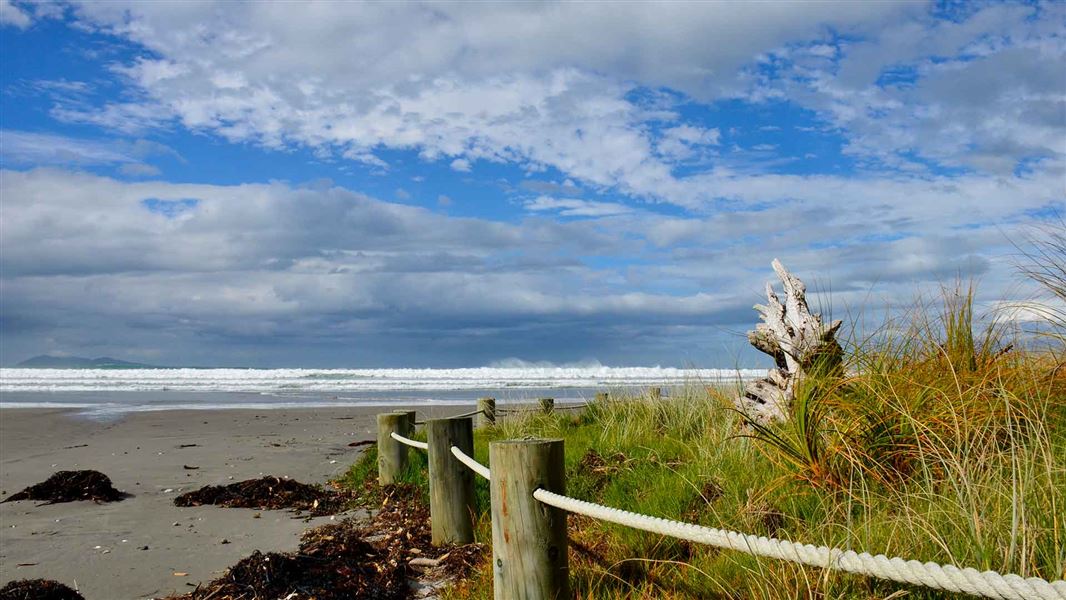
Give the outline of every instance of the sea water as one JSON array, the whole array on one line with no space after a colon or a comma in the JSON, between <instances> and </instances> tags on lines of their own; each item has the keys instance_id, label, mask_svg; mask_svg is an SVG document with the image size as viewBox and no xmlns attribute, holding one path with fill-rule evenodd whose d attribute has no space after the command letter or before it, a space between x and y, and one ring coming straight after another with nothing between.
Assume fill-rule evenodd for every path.
<instances>
[{"instance_id":1,"label":"sea water","mask_svg":"<svg viewBox=\"0 0 1066 600\"><path fill-rule=\"evenodd\" d=\"M479 396L494 396L500 404L528 402L538 397L550 396L563 403L591 398L597 391L642 388L650 386L716 385L763 376L763 370L689 369L662 367L487 367L448 369L31 369L0 368L0 408L71 408L88 417L108 418L130 412L187 409L271 409L364 406L458 405L471 403Z\"/></svg>"}]
</instances>

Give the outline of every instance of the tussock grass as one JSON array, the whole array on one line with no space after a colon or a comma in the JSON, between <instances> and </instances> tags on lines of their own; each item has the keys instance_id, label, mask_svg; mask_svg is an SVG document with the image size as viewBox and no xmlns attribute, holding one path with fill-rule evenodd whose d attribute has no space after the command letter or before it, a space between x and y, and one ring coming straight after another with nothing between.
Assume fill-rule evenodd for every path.
<instances>
[{"instance_id":1,"label":"tussock grass","mask_svg":"<svg viewBox=\"0 0 1066 600\"><path fill-rule=\"evenodd\" d=\"M617 391L579 413L521 414L475 436L476 459L487 463L488 441L529 436L565 438L568 495L646 514L809 543L1051 579L1066 578L1066 374L1062 344L1033 349L1017 342L1018 332L1002 322L976 327L972 285L946 288L938 313L928 304L864 337L846 340L844 374L812 378L802 385L791 422L770 428L750 427L731 407L736 390L704 386L697 382L671 391L663 400ZM570 516L571 580L578 598L938 598L946 594L690 544L584 518ZM446 592L448 599L491 598L491 566L486 564L472 579ZM478 479L479 541L491 542L487 485ZM373 475L373 459L352 469L350 483ZM424 464L415 463L409 480L425 484Z\"/></svg>"}]
</instances>

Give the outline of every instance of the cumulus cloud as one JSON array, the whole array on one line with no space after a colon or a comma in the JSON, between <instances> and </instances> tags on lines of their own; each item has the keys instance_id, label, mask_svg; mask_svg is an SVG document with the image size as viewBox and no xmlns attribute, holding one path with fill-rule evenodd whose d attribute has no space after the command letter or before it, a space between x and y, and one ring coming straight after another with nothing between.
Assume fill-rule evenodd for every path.
<instances>
[{"instance_id":1,"label":"cumulus cloud","mask_svg":"<svg viewBox=\"0 0 1066 600\"><path fill-rule=\"evenodd\" d=\"M285 5L84 3L76 11L81 24L131 39L152 52L115 69L139 90L143 99L115 101L99 108L60 104L52 113L59 118L133 133L174 119L194 131L208 131L234 141L252 141L270 148L303 145L383 167L377 148L412 148L430 160L445 158L460 172L476 160L515 162L534 168L551 167L584 182L658 200L706 197L702 189L676 181L672 163L689 158L697 146L717 144L718 130L682 122L666 129L661 140L645 125L649 119L678 120L671 107L650 108L626 96L636 86L666 86L705 100L739 89L738 69L760 53L796 38L820 37L828 26L859 34L884 19L912 11L908 5L809 3L802 6L788 2L744 7L709 4L542 5L537 4L476 6L464 4L343 5L327 4L295 12Z\"/></svg>"},{"instance_id":2,"label":"cumulus cloud","mask_svg":"<svg viewBox=\"0 0 1066 600\"><path fill-rule=\"evenodd\" d=\"M743 340L730 333L749 327L770 259L778 256L812 283L831 281L834 303L863 305L874 288L890 303L907 299L918 282L937 282L957 274L981 276L990 299L997 300L1015 282L1002 259L1010 232L1025 224L1028 207L1043 205L1042 192L1058 184L1046 180L1007 190L977 179L954 191L929 183L781 180L783 188L810 191L779 207L691 217L638 213L589 201L543 197L537 214L575 211L583 220L572 222L535 217L514 223L448 216L422 208L387 202L334 186L270 184L218 185L134 182L53 169L2 172L0 309L4 313L5 352L36 353L41 339L61 340L52 347L82 348L90 342L120 351L124 344L164 350L164 356L203 356L203 362L232 363L251 347L276 355L275 363L285 363L285 343L320 349L319 364L351 364L352 356L371 364L460 364L507 355L568 360L593 355L617 365L654 354L666 364L722 364L723 357L746 350ZM958 211L948 199L952 193L974 198L968 210ZM987 202L994 194L1011 193L1018 205ZM748 185L737 181L737 188L756 195L781 193ZM910 203L885 204L886 197L912 197ZM767 223L788 222L791 230L767 229ZM972 219L987 219L992 224L971 226ZM643 341L638 345L620 343L635 336ZM604 263L584 257L610 257Z\"/></svg>"},{"instance_id":3,"label":"cumulus cloud","mask_svg":"<svg viewBox=\"0 0 1066 600\"><path fill-rule=\"evenodd\" d=\"M42 336L71 345L112 337L163 348L208 349L225 361L292 340L323 357L354 354L376 364L484 356L623 361L633 339L643 340L639 351L677 364L706 351L720 367L725 334L707 337L709 326L743 330L772 257L782 257L798 274L831 280L835 301L862 303L876 287L887 306L901 301L918 285L958 275L981 277L990 303L1013 286L1005 257L1012 232L1048 210L1064 210L1063 4L994 4L956 8L948 20L914 3L605 4L312 4L295 11L287 3L93 3L67 11L77 27L125 38L135 51L108 69L124 87L118 95L88 95L86 83L66 80L23 82L51 96L53 118L107 129L109 140L89 140L18 131L3 131L4 166L112 167L131 178L156 177L148 157L183 158L147 139L155 129L176 128L282 152L302 147L323 161L357 161L379 174L400 171L392 156L438 162L451 178L469 178L502 164L544 179L495 181L521 210L509 223L462 217L384 201L332 185L263 184L209 185L117 180L60 170L4 171L0 226L5 346L10 350ZM763 109L800 112L811 121L782 130L826 133L844 144L795 149L795 156L844 154L858 169L801 173L777 168L797 160L778 126L757 120ZM20 28L45 14L0 0L0 17ZM755 123L717 122L720 106L740 102ZM425 201L447 207L452 197L422 190ZM744 139L745 131L774 135Z\"/></svg>"},{"instance_id":4,"label":"cumulus cloud","mask_svg":"<svg viewBox=\"0 0 1066 600\"><path fill-rule=\"evenodd\" d=\"M697 179L677 175L676 167L694 159L712 166L720 130L683 119L674 102L661 95L650 104L629 95L635 89L671 88L702 102L741 97L753 102L782 98L810 108L848 137L846 151L881 167L921 169L923 160L1008 174L1022 161L1062 157L1063 117L1063 5L996 5L978 8L953 20L934 18L924 7L909 3L779 3L744 6L714 4L606 5L328 4L293 12L287 4L82 3L76 11L82 25L128 38L152 52L115 68L142 96L90 108L81 103L59 103L53 115L131 134L175 120L190 129L278 149L296 144L386 169L378 148L416 149L427 160L446 158L454 170L467 171L475 160L516 163L535 169L550 167L586 184L615 189L631 196L688 205L715 203L718 197ZM781 162L761 160L748 166L763 171ZM830 29L848 41L838 41L826 33ZM719 167L737 166L722 158Z\"/></svg>"},{"instance_id":5,"label":"cumulus cloud","mask_svg":"<svg viewBox=\"0 0 1066 600\"><path fill-rule=\"evenodd\" d=\"M1060 3L1014 4L973 5L971 13L952 19L936 19L928 15L916 15L911 19L886 23L862 39L841 43L838 52L826 53L804 45L787 46L766 54L757 68L748 69L754 83L746 97L786 99L812 109L848 136L847 152L873 165L924 170L926 161L949 167L966 167L986 172L1009 174L1025 161L1053 158L1061 162L1066 155L1066 72L1060 67L1066 57L1066 7Z\"/></svg>"}]
</instances>

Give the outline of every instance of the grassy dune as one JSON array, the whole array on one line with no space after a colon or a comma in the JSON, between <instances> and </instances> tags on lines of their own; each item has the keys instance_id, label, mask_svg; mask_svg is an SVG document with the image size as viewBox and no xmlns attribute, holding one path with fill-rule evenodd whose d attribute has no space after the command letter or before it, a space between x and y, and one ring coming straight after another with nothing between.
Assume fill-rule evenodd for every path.
<instances>
[{"instance_id":1,"label":"grassy dune","mask_svg":"<svg viewBox=\"0 0 1066 600\"><path fill-rule=\"evenodd\" d=\"M1062 342L1063 325L1049 318L1037 338L997 323L977 331L973 322L973 288L948 289L938 315L923 309L868 336L845 341L846 374L809 379L800 391L790 424L752 430L730 406L735 390L713 389L695 382L662 400L617 394L578 413L562 410L551 416L531 413L502 421L497 428L476 434L476 458L487 463L488 441L526 436L565 438L568 495L646 514L810 543L1052 579L1066 578L1066 360ZM711 548L570 516L571 578L578 598L825 598L942 597L946 594ZM491 598L491 569L487 563L473 579L448 592L447 598ZM480 541L490 542L487 485L479 479ZM425 485L425 459L416 451L408 480ZM352 483L373 474L373 455L350 472Z\"/></svg>"}]
</instances>

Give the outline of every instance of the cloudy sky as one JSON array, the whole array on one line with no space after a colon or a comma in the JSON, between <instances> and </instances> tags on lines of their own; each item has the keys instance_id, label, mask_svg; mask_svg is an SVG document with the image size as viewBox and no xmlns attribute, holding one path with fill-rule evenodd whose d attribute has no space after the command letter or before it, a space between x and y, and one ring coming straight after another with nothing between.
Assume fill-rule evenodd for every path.
<instances>
[{"instance_id":1,"label":"cloudy sky","mask_svg":"<svg viewBox=\"0 0 1066 600\"><path fill-rule=\"evenodd\" d=\"M742 339L775 256L802 277L837 317L880 314L957 275L980 279L982 308L1033 293L1017 274L1014 241L1063 212L1066 193L1066 3L508 3L343 3L127 2L42 4L0 0L0 156L0 330L4 366L43 352L112 356L168 364L272 366L477 366L508 358L561 363L594 360L610 365L751 366L766 364Z\"/></svg>"}]
</instances>

